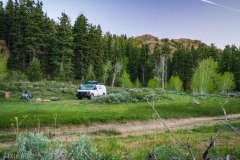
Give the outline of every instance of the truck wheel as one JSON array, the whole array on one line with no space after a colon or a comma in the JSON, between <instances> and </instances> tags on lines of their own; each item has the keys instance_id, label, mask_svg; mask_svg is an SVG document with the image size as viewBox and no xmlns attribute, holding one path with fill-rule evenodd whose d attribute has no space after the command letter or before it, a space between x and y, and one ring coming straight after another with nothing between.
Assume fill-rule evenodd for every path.
<instances>
[{"instance_id":1,"label":"truck wheel","mask_svg":"<svg viewBox=\"0 0 240 160\"><path fill-rule=\"evenodd\" d=\"M94 96L94 94L91 94L90 99L92 100Z\"/></svg>"},{"instance_id":2,"label":"truck wheel","mask_svg":"<svg viewBox=\"0 0 240 160\"><path fill-rule=\"evenodd\" d=\"M78 97L78 99L82 99L82 97Z\"/></svg>"}]
</instances>

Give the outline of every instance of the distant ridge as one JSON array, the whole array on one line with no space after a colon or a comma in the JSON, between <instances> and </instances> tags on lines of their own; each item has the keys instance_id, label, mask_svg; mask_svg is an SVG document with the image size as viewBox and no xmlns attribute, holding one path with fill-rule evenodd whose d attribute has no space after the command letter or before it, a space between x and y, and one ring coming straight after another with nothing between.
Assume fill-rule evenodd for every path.
<instances>
[{"instance_id":1,"label":"distant ridge","mask_svg":"<svg viewBox=\"0 0 240 160\"><path fill-rule=\"evenodd\" d=\"M149 34L145 34L145 35L135 37L136 40L140 42L149 46L151 54L153 52L154 48L157 43L161 46L165 45L163 44L165 43L169 43L170 48L172 53L176 50L178 46L182 46L187 50L192 48L193 46L195 49L197 48L201 45L203 45L207 46L207 45L199 40L195 40L184 38L176 39L172 39L164 38L160 39L157 37L153 36Z\"/></svg>"}]
</instances>

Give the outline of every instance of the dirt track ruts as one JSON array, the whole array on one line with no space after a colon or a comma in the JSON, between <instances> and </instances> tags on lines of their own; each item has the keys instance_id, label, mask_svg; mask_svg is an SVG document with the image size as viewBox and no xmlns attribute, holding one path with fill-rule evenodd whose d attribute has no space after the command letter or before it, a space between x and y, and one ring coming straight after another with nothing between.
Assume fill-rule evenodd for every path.
<instances>
[{"instance_id":1,"label":"dirt track ruts","mask_svg":"<svg viewBox=\"0 0 240 160\"><path fill-rule=\"evenodd\" d=\"M164 131L165 129L164 125L159 120L155 120L141 121L133 120L135 121L128 121L127 123L123 124L118 122L114 122L107 124L94 124L90 126L70 126L57 128L57 129L46 127L41 128L41 131L54 133L55 135L54 139L65 140L69 139L69 138L66 137L71 137L70 139L77 139L81 134L86 134L90 135L91 136L92 135L87 133L89 133L94 132L100 130L115 130L122 133L119 136L137 135L142 134L153 133L159 131ZM219 116L217 117L201 117L195 118L173 119L168 119L164 120L164 121L171 130L184 129L186 129L204 125L207 125L224 124L225 122L224 116ZM233 115L228 115L228 119L233 119L240 118L240 114L231 114ZM4 146L4 144L0 144L0 146ZM2 136L5 133L1 133ZM5 132L8 133L10 132Z\"/></svg>"}]
</instances>

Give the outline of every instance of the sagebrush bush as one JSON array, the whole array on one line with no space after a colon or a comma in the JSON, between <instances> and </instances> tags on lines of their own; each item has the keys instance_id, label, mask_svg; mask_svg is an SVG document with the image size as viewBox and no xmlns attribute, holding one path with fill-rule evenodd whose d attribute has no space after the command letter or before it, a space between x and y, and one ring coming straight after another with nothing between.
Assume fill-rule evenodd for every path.
<instances>
[{"instance_id":1,"label":"sagebrush bush","mask_svg":"<svg viewBox=\"0 0 240 160\"><path fill-rule=\"evenodd\" d=\"M24 91L29 91L35 96L33 97L43 96L56 95L63 94L74 95L76 94L77 86L71 82L66 83L62 82L49 81L31 82L24 81L20 81L18 82L0 83L0 86L1 90L9 91L14 92L18 94L20 94Z\"/></svg>"},{"instance_id":2,"label":"sagebrush bush","mask_svg":"<svg viewBox=\"0 0 240 160\"><path fill-rule=\"evenodd\" d=\"M162 94L157 94L155 90L151 89L144 88L132 89L123 89L123 87L120 91L117 87L117 92L113 91L113 89L112 88L111 93L105 96L95 97L93 99L94 102L101 103L112 103L129 102L134 102L132 103L139 102L143 102L150 101L155 100L153 101L158 101L164 98L170 98L168 97L164 97L164 95Z\"/></svg>"},{"instance_id":3,"label":"sagebrush bush","mask_svg":"<svg viewBox=\"0 0 240 160\"><path fill-rule=\"evenodd\" d=\"M25 160L44 159L51 159L52 157L51 148L49 147L51 142L49 141L47 137L42 134L44 133L31 133L27 135L21 134L19 136L18 143L19 141L18 151L18 155L22 155L18 157L20 158L18 159Z\"/></svg>"},{"instance_id":4,"label":"sagebrush bush","mask_svg":"<svg viewBox=\"0 0 240 160\"><path fill-rule=\"evenodd\" d=\"M72 159L87 160L91 159L93 160L97 160L101 159L102 155L98 153L96 147L92 145L92 144L89 138L85 135L83 135L79 140L78 142L73 142L67 146L68 150L67 149L69 157L67 158Z\"/></svg>"},{"instance_id":5,"label":"sagebrush bush","mask_svg":"<svg viewBox=\"0 0 240 160\"><path fill-rule=\"evenodd\" d=\"M92 145L92 144L89 138L85 135L81 136L78 142L64 143L59 142L61 141L52 141L47 138L43 133L30 133L28 134L20 134L18 141L19 142L18 149L18 158L21 160L33 160L38 159L45 160L56 159L60 160L71 159L76 160L80 159L83 160L96 159L101 159L102 155L98 153L96 147Z\"/></svg>"},{"instance_id":6,"label":"sagebrush bush","mask_svg":"<svg viewBox=\"0 0 240 160\"><path fill-rule=\"evenodd\" d=\"M159 146L153 149L153 153L156 157L156 159L163 160L171 160L173 159L172 156L175 157L182 157L179 154L179 153L176 149L171 147L172 146L166 145L163 145Z\"/></svg>"}]
</instances>

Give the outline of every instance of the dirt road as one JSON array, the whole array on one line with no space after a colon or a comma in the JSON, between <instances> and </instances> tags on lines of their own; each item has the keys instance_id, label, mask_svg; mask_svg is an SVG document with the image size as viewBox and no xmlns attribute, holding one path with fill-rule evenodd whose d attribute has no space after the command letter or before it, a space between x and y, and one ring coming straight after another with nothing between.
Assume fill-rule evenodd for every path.
<instances>
[{"instance_id":1,"label":"dirt road","mask_svg":"<svg viewBox=\"0 0 240 160\"><path fill-rule=\"evenodd\" d=\"M165 128L162 122L158 120L149 120L147 121L130 121L125 124L116 123L104 124L95 124L91 126L88 127L84 126L77 126L71 127L65 128L67 127L56 129L56 131L55 131L57 135L63 133L67 134L82 133L89 133L100 130L115 130L122 133L121 134L122 136L149 133L157 131L161 131L165 130ZM192 128L197 126L206 125L222 124L225 122L223 116L219 116L221 117L204 117L196 118L176 119L172 119L164 120L164 121L168 126L170 129L174 130L179 129ZM240 118L240 114L235 114L231 115L228 115L228 119L233 119Z\"/></svg>"},{"instance_id":2,"label":"dirt road","mask_svg":"<svg viewBox=\"0 0 240 160\"><path fill-rule=\"evenodd\" d=\"M56 129L50 128L44 127L46 128L41 128L41 131L55 133L55 135L54 139L64 140L68 140L67 136L68 137L71 137L71 141L73 139L78 139L80 135L85 133L86 134L90 136L93 136L89 133L95 132L101 130L113 130L117 131L121 133L119 136L137 135L141 134L152 133L158 131L163 131L166 129L165 128L161 121L157 120L149 120L147 121L130 121L124 124L123 124L116 122L111 123L107 124L94 124L91 126L77 126L61 127ZM170 119L164 120L164 121L171 130L182 129L192 128L195 127L205 125L224 124L225 121L223 116L219 116L221 117L201 117L197 118L175 119ZM240 115L240 114L231 114L233 115L228 115L228 119L233 120L237 118L238 118L239 121ZM10 133L5 132L4 134L9 134ZM1 147L5 144L0 144ZM3 135L3 134L2 132L1 135Z\"/></svg>"}]
</instances>

